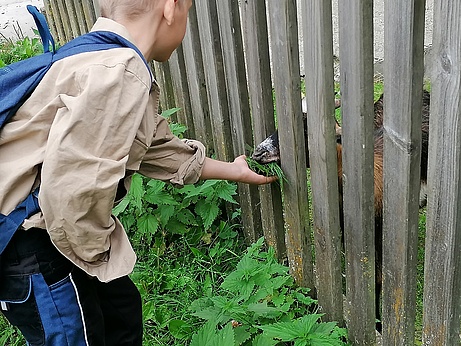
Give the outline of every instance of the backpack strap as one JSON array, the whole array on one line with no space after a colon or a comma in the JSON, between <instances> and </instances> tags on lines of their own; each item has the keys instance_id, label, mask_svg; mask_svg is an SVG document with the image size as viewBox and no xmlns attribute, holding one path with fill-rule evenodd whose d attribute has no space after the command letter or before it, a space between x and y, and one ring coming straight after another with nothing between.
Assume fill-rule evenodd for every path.
<instances>
[{"instance_id":1,"label":"backpack strap","mask_svg":"<svg viewBox=\"0 0 461 346\"><path fill-rule=\"evenodd\" d=\"M58 49L53 55L53 63L64 58L77 54L91 51L108 50L106 49L126 47L134 50L140 57L144 63L149 73L152 84L153 80L151 70L148 63L142 53L135 45L125 38L113 32L100 30L101 31L94 31L81 35L70 41Z\"/></svg>"},{"instance_id":2,"label":"backpack strap","mask_svg":"<svg viewBox=\"0 0 461 346\"><path fill-rule=\"evenodd\" d=\"M18 228L21 226L25 219L26 219L40 211L40 208L38 202L38 188L26 197L27 198L10 213L6 216L0 213L0 254L2 253Z\"/></svg>"},{"instance_id":3,"label":"backpack strap","mask_svg":"<svg viewBox=\"0 0 461 346\"><path fill-rule=\"evenodd\" d=\"M50 51L50 43L54 53L56 51L55 46L55 42L47 24L45 16L41 13L39 11L36 7L31 5L27 5L27 9L33 17L42 40L44 51L45 53Z\"/></svg>"}]
</instances>

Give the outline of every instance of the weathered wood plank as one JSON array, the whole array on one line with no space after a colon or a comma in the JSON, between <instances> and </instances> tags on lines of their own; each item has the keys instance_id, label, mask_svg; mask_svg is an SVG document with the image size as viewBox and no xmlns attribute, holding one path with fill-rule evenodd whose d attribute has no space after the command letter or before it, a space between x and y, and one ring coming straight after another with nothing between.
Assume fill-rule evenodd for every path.
<instances>
[{"instance_id":1,"label":"weathered wood plank","mask_svg":"<svg viewBox=\"0 0 461 346\"><path fill-rule=\"evenodd\" d=\"M187 81L184 77L185 73L184 58L181 45L172 54L168 61L172 80L173 90L175 97L175 107L181 108L176 114L176 118L179 123L188 127L188 129L185 134L186 137L193 137L194 131L194 125L191 116L191 110L189 93Z\"/></svg>"},{"instance_id":2,"label":"weathered wood plank","mask_svg":"<svg viewBox=\"0 0 461 346\"><path fill-rule=\"evenodd\" d=\"M244 32L245 55L247 67L249 95L253 124L255 143L259 143L275 130L274 108L272 96L272 88L269 51L268 32L266 16L266 5L264 1L250 1L241 3ZM279 185L273 184L269 186L260 186L260 206L263 231L267 245L274 247L279 260L285 259L286 255L285 235L283 219L281 191Z\"/></svg>"},{"instance_id":3,"label":"weathered wood plank","mask_svg":"<svg viewBox=\"0 0 461 346\"><path fill-rule=\"evenodd\" d=\"M245 67L244 54L238 1L232 0L217 0L216 3L220 36L222 46L224 69L228 98L229 111L231 126L233 153L234 157L244 154L247 147L253 147L253 140L248 91ZM261 214L259 207L259 192L256 186L238 183L238 197L242 214L242 222L246 239L248 242L252 243L262 236Z\"/></svg>"},{"instance_id":4,"label":"weathered wood plank","mask_svg":"<svg viewBox=\"0 0 461 346\"><path fill-rule=\"evenodd\" d=\"M75 15L78 27L78 31L79 35L86 34L89 30L88 25L84 16L84 13L82 0L72 0L75 10Z\"/></svg>"},{"instance_id":5,"label":"weathered wood plank","mask_svg":"<svg viewBox=\"0 0 461 346\"><path fill-rule=\"evenodd\" d=\"M373 171L373 3L367 0L339 0L339 29L341 65L341 93L343 158L342 162L344 201L344 229L346 256L346 297L349 304L347 313L350 318L348 327L349 337L355 345L371 345L375 343L375 273Z\"/></svg>"},{"instance_id":6,"label":"weathered wood plank","mask_svg":"<svg viewBox=\"0 0 461 346\"><path fill-rule=\"evenodd\" d=\"M81 4L83 11L83 13L87 27L87 31L90 31L98 16L99 18L99 8L98 1L96 0L81 0Z\"/></svg>"},{"instance_id":7,"label":"weathered wood plank","mask_svg":"<svg viewBox=\"0 0 461 346\"><path fill-rule=\"evenodd\" d=\"M54 38L57 39L58 36L58 32L56 24L56 15L53 11L52 5L50 0L44 0L45 14L50 30Z\"/></svg>"},{"instance_id":8,"label":"weathered wood plank","mask_svg":"<svg viewBox=\"0 0 461 346\"><path fill-rule=\"evenodd\" d=\"M424 18L425 0L399 0L385 3L385 48L384 71L385 88L384 119L384 167L383 251L383 299L382 316L383 326L382 339L383 345L409 345L414 343L415 331L417 261L418 253L419 197L420 182L422 93L424 62Z\"/></svg>"},{"instance_id":9,"label":"weathered wood plank","mask_svg":"<svg viewBox=\"0 0 461 346\"><path fill-rule=\"evenodd\" d=\"M153 64L155 77L161 89L160 98L160 103L162 111L176 107L175 98L169 64L168 62L161 63L159 62L154 62ZM174 116L173 119L178 120Z\"/></svg>"},{"instance_id":10,"label":"weathered wood plank","mask_svg":"<svg viewBox=\"0 0 461 346\"><path fill-rule=\"evenodd\" d=\"M61 23L62 23L64 37L60 37L59 43L62 45L66 43L72 39L72 29L71 29L69 16L67 12L66 4L64 0L56 0L57 10L58 8Z\"/></svg>"},{"instance_id":11,"label":"weathered wood plank","mask_svg":"<svg viewBox=\"0 0 461 346\"><path fill-rule=\"evenodd\" d=\"M194 138L200 141L206 145L208 154L213 153L213 139L211 127L210 115L203 64L201 43L198 29L197 14L193 5L189 12L189 17L186 34L182 44L184 56L186 73L188 85L191 108L191 113L193 117L194 130Z\"/></svg>"},{"instance_id":12,"label":"weathered wood plank","mask_svg":"<svg viewBox=\"0 0 461 346\"><path fill-rule=\"evenodd\" d=\"M292 0L272 0L267 2L269 15L270 31L270 39L273 63L274 84L280 143L281 166L289 182L283 184L284 206L287 251L290 271L299 285L314 289L311 231L309 223L309 207L307 191L306 160L305 152L300 149L305 147L301 101L298 38L298 31L296 11L296 2Z\"/></svg>"},{"instance_id":13,"label":"weathered wood plank","mask_svg":"<svg viewBox=\"0 0 461 346\"><path fill-rule=\"evenodd\" d=\"M71 35L68 40L70 40L80 35L81 35L79 24L77 20L77 10L74 5L74 1L70 0L72 1L69 1L65 2L65 9L67 13L69 19L70 31Z\"/></svg>"},{"instance_id":14,"label":"weathered wood plank","mask_svg":"<svg viewBox=\"0 0 461 346\"><path fill-rule=\"evenodd\" d=\"M100 16L99 0L82 0L82 1L84 4L84 8L87 7L92 8L94 12L94 15L96 18ZM92 7L91 5L92 3Z\"/></svg>"},{"instance_id":15,"label":"weathered wood plank","mask_svg":"<svg viewBox=\"0 0 461 346\"><path fill-rule=\"evenodd\" d=\"M221 160L226 161L233 159L232 139L225 78L224 73L223 60L219 35L219 27L217 22L216 1L201 0L197 0L192 4L195 6L198 17L198 24L201 42L207 42L202 47L202 54L205 74L205 78L207 86L208 100L210 107L214 146L216 157Z\"/></svg>"},{"instance_id":16,"label":"weathered wood plank","mask_svg":"<svg viewBox=\"0 0 461 346\"><path fill-rule=\"evenodd\" d=\"M60 43L65 42L65 35L64 28L62 22L62 17L60 13L60 11L55 0L45 0L46 9L47 13L47 17L51 17L53 22L54 22L54 26L56 31L53 33L56 41L56 43Z\"/></svg>"},{"instance_id":17,"label":"weathered wood plank","mask_svg":"<svg viewBox=\"0 0 461 346\"><path fill-rule=\"evenodd\" d=\"M308 114L307 118L311 175L311 182L314 217L314 230L318 301L328 320L343 323L343 299L341 269L341 233L339 215L339 204L337 158L334 113L334 91L332 13L331 1L316 0L302 1L304 44L304 49L311 53L304 56L305 62Z\"/></svg>"},{"instance_id":18,"label":"weathered wood plank","mask_svg":"<svg viewBox=\"0 0 461 346\"><path fill-rule=\"evenodd\" d=\"M433 62L431 104L430 134L428 183L429 187L426 238L423 340L423 345L459 345L461 306L461 188L460 184L461 176L461 97L461 3L457 0L434 2Z\"/></svg>"}]
</instances>

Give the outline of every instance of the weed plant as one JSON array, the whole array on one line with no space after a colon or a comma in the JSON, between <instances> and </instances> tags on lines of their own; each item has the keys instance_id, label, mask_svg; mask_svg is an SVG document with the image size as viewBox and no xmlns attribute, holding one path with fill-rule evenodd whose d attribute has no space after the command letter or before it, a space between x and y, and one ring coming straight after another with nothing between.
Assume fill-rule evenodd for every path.
<instances>
[{"instance_id":1,"label":"weed plant","mask_svg":"<svg viewBox=\"0 0 461 346\"><path fill-rule=\"evenodd\" d=\"M24 37L24 38L14 41L10 39L3 39L3 41L0 41L0 68L15 62L21 61L39 54L43 53L43 46L39 38L33 37L35 38Z\"/></svg>"},{"instance_id":2,"label":"weed plant","mask_svg":"<svg viewBox=\"0 0 461 346\"><path fill-rule=\"evenodd\" d=\"M347 335L346 330L338 327L335 322L321 322L322 314L318 313L316 301L309 296L309 289L298 287L294 284L294 278L288 274L288 267L278 263L274 249L263 250L264 239L260 238L257 242L249 247L238 263L234 271L227 275L215 294L198 299L192 303L191 308L196 316L207 322L193 335L190 346L218 345L225 346L241 345L246 346L255 346L296 345L300 346L317 345L346 345L345 339Z\"/></svg>"}]
</instances>

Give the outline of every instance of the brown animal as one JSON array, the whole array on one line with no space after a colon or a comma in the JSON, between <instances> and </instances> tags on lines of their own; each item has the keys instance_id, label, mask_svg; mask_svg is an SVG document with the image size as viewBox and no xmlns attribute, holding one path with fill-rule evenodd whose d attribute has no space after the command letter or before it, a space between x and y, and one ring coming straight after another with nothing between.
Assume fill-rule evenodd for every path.
<instances>
[{"instance_id":1,"label":"brown animal","mask_svg":"<svg viewBox=\"0 0 461 346\"><path fill-rule=\"evenodd\" d=\"M378 100L374 103L374 176L375 222L376 274L376 313L378 320L380 316L380 300L382 284L382 219L383 197L383 107L384 99L382 94ZM422 142L421 165L420 178L421 182L420 197L420 207L425 206L427 197L426 192L428 155L429 125L430 93L423 90L422 125ZM252 158L261 163L280 162L280 154L277 130L257 146L252 156ZM344 219L342 207L343 196L342 181L342 157L341 128L336 122L337 146L338 177L340 212L340 224L342 231L344 228ZM306 148L307 162L309 168L309 154L307 146ZM340 102L336 100L336 107L340 107ZM377 328L381 330L379 322ZM305 128L305 133L307 137L307 131Z\"/></svg>"}]
</instances>

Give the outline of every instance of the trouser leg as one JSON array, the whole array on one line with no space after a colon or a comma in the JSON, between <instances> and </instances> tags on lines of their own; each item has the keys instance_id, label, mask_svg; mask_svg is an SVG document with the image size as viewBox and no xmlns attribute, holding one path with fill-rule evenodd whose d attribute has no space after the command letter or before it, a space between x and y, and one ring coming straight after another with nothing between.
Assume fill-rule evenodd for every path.
<instances>
[{"instance_id":1,"label":"trouser leg","mask_svg":"<svg viewBox=\"0 0 461 346\"><path fill-rule=\"evenodd\" d=\"M89 276L80 269L75 267L54 248L44 230L20 232L8 246L3 254L0 275L0 300L6 301L4 314L11 323L19 328L30 345L85 345L94 346L142 345L142 313L140 293L128 277L123 277L107 283L103 283ZM28 237L24 240L25 232Z\"/></svg>"}]
</instances>

